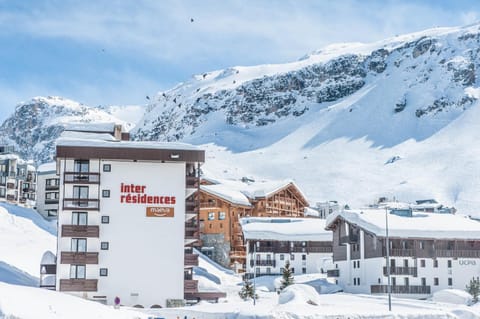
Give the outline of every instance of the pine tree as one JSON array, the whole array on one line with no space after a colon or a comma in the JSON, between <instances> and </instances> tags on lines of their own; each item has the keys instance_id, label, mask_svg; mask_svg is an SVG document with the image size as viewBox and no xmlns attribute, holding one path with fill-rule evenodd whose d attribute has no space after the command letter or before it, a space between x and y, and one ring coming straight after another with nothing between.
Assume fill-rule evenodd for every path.
<instances>
[{"instance_id":1,"label":"pine tree","mask_svg":"<svg viewBox=\"0 0 480 319\"><path fill-rule=\"evenodd\" d=\"M469 285L466 286L466 288L467 292L471 294L473 298L473 302L476 303L479 301L480 289L480 280L478 276L476 279L474 278L471 279Z\"/></svg>"},{"instance_id":2,"label":"pine tree","mask_svg":"<svg viewBox=\"0 0 480 319\"><path fill-rule=\"evenodd\" d=\"M258 299L258 295L255 293L253 285L250 280L246 277L245 277L242 289L241 290L239 293L239 296L244 300L248 300L249 298L253 298Z\"/></svg>"},{"instance_id":3,"label":"pine tree","mask_svg":"<svg viewBox=\"0 0 480 319\"><path fill-rule=\"evenodd\" d=\"M287 260L283 271L281 283L280 290L281 291L290 285L291 285L294 283L294 279L292 269L290 268L290 264L288 260Z\"/></svg>"}]
</instances>

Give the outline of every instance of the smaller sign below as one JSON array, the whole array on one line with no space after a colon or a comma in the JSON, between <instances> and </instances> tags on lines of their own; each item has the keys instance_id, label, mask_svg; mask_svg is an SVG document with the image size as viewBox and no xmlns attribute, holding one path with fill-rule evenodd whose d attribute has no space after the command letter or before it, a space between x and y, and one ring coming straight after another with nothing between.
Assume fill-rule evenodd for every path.
<instances>
[{"instance_id":1,"label":"smaller sign below","mask_svg":"<svg viewBox=\"0 0 480 319\"><path fill-rule=\"evenodd\" d=\"M174 207L147 207L146 210L146 216L149 217L174 217Z\"/></svg>"}]
</instances>

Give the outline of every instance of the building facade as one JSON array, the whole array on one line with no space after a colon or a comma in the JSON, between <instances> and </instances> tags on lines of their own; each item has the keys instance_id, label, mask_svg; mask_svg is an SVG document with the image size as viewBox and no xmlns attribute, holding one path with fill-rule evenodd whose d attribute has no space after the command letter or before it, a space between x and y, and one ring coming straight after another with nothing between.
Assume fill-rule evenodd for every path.
<instances>
[{"instance_id":1,"label":"building facade","mask_svg":"<svg viewBox=\"0 0 480 319\"><path fill-rule=\"evenodd\" d=\"M240 219L244 217L302 217L304 208L308 206L308 202L296 184L289 180L285 181L256 182L252 181L214 181L208 180L201 185L200 192L200 212L202 247L202 251L211 256L216 261L239 272L244 272L246 268L246 249Z\"/></svg>"},{"instance_id":2,"label":"building facade","mask_svg":"<svg viewBox=\"0 0 480 319\"><path fill-rule=\"evenodd\" d=\"M335 277L338 284L348 293L386 294L388 290L388 270L390 270L392 294L403 297L414 298L426 298L435 292L447 288L464 289L472 277L477 277L480 272L480 223L466 217L449 214L442 214L414 212L410 209L366 209L359 211L347 210L332 214L327 220L327 228L333 231L333 258L334 266L328 273L330 277ZM387 249L386 228L388 222L388 234L389 267L387 267Z\"/></svg>"},{"instance_id":3,"label":"building facade","mask_svg":"<svg viewBox=\"0 0 480 319\"><path fill-rule=\"evenodd\" d=\"M44 218L49 219L53 219L57 218L58 210L59 199L60 183L60 179L57 174L55 161L50 163L42 164L37 169L37 192L36 209Z\"/></svg>"},{"instance_id":4,"label":"building facade","mask_svg":"<svg viewBox=\"0 0 480 319\"><path fill-rule=\"evenodd\" d=\"M286 263L288 261L294 274L325 273L332 265L332 232L325 229L325 220L309 218L253 218L242 218L241 222L247 249L246 254L246 271L249 276L272 275L282 274Z\"/></svg>"},{"instance_id":5,"label":"building facade","mask_svg":"<svg viewBox=\"0 0 480 319\"><path fill-rule=\"evenodd\" d=\"M122 305L142 307L162 307L182 304L184 299L201 298L198 294L198 282L192 278L192 267L198 264L198 256L193 254L192 247L198 244L199 235L198 224L198 200L196 196L199 185L199 165L204 162L204 151L185 144L63 139L57 143L57 169L60 179L56 284L56 290L112 305L118 296Z\"/></svg>"},{"instance_id":6,"label":"building facade","mask_svg":"<svg viewBox=\"0 0 480 319\"><path fill-rule=\"evenodd\" d=\"M0 147L0 200L6 201L18 204L22 204L31 207L35 206L36 194L36 170L32 163L21 159L19 155L15 154L12 147Z\"/></svg>"}]
</instances>

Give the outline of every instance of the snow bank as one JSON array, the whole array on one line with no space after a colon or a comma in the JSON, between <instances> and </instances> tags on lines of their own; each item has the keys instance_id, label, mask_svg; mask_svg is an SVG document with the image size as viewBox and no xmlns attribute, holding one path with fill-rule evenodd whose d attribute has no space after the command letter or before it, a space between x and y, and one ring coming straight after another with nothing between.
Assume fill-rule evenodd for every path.
<instances>
[{"instance_id":1,"label":"snow bank","mask_svg":"<svg viewBox=\"0 0 480 319\"><path fill-rule=\"evenodd\" d=\"M436 302L442 302L455 304L468 305L472 305L473 303L473 299L471 295L467 292L462 290L456 289L444 289L434 293L431 299Z\"/></svg>"},{"instance_id":2,"label":"snow bank","mask_svg":"<svg viewBox=\"0 0 480 319\"><path fill-rule=\"evenodd\" d=\"M319 295L314 288L308 285L302 284L295 284L286 288L280 293L278 303L283 304L291 303L302 304L319 305L320 303Z\"/></svg>"}]
</instances>

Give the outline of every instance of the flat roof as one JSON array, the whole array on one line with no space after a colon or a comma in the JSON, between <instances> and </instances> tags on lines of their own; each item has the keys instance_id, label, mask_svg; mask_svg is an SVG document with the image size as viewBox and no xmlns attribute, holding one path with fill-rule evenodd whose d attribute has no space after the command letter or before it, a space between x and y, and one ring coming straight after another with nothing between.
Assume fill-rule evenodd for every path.
<instances>
[{"instance_id":1,"label":"flat roof","mask_svg":"<svg viewBox=\"0 0 480 319\"><path fill-rule=\"evenodd\" d=\"M471 219L467 216L459 215L417 212L413 212L412 217L388 214L388 231L390 237L405 238L446 239L480 240L480 222ZM380 237L385 237L386 226L385 209L365 209L361 210L347 210L336 212L328 216L326 227L331 228L337 219L342 219L363 229L370 233Z\"/></svg>"},{"instance_id":2,"label":"flat roof","mask_svg":"<svg viewBox=\"0 0 480 319\"><path fill-rule=\"evenodd\" d=\"M109 141L89 139L62 138L57 141L56 152L57 158L80 158L119 159L144 160L156 160L174 162L205 162L205 151L193 145L182 143L158 142L128 141Z\"/></svg>"},{"instance_id":3,"label":"flat roof","mask_svg":"<svg viewBox=\"0 0 480 319\"><path fill-rule=\"evenodd\" d=\"M284 218L262 217L247 217L240 220L245 240L264 240L287 241L332 241L332 231L325 229L325 220L316 218Z\"/></svg>"}]
</instances>

